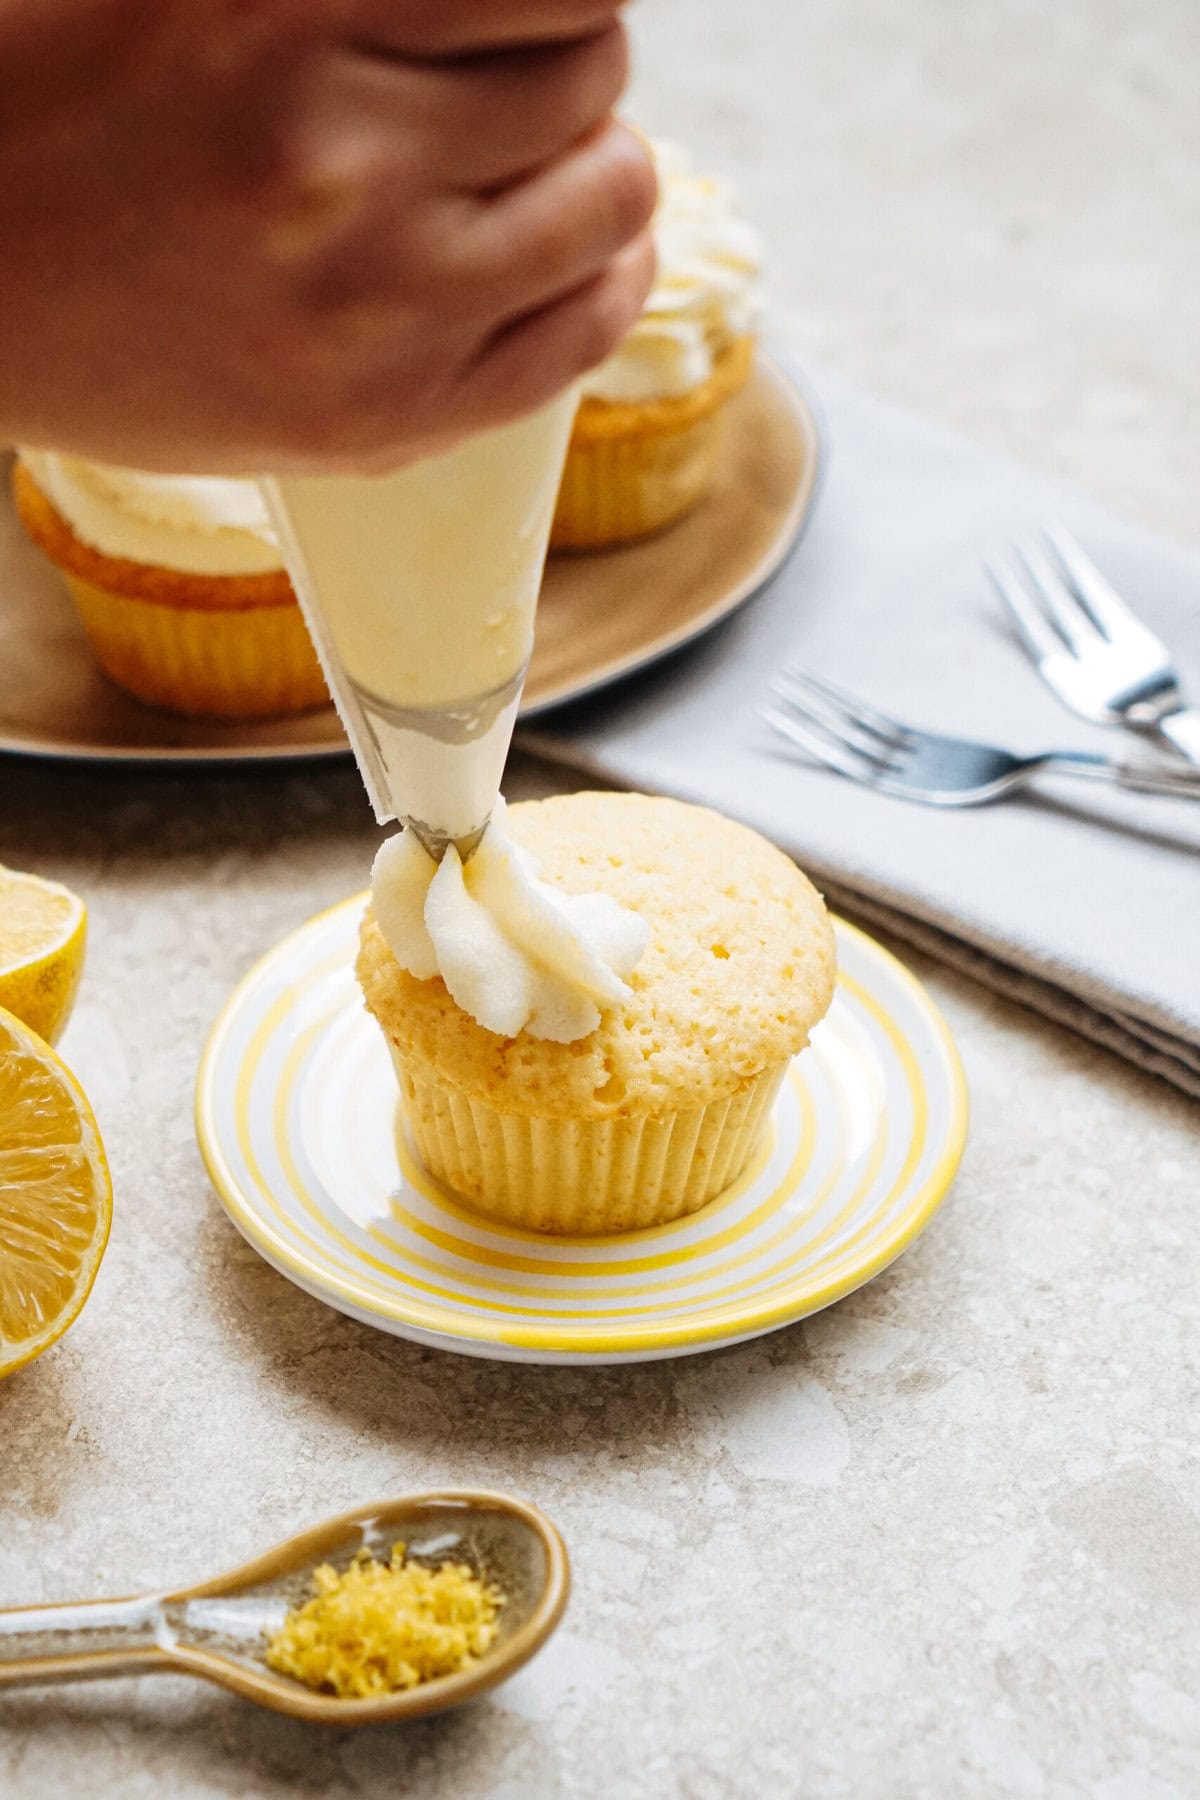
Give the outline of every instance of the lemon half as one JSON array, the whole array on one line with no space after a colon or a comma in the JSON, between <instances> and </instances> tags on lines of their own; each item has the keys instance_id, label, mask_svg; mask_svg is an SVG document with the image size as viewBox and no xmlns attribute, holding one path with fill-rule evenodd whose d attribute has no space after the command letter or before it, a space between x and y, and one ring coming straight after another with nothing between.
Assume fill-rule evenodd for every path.
<instances>
[{"instance_id":1,"label":"lemon half","mask_svg":"<svg viewBox=\"0 0 1200 1800\"><path fill-rule=\"evenodd\" d=\"M81 1311L91 1289L108 1240L112 1210L111 1181L103 1147L90 1105L77 1081L48 1045L11 1014L0 1010L0 1378L31 1361L62 1336Z\"/></svg>"},{"instance_id":2,"label":"lemon half","mask_svg":"<svg viewBox=\"0 0 1200 1800\"><path fill-rule=\"evenodd\" d=\"M54 1043L65 1025L74 1003L83 967L86 936L86 909L79 897L62 885L0 866L0 1007L15 1015L47 1042Z\"/></svg>"}]
</instances>

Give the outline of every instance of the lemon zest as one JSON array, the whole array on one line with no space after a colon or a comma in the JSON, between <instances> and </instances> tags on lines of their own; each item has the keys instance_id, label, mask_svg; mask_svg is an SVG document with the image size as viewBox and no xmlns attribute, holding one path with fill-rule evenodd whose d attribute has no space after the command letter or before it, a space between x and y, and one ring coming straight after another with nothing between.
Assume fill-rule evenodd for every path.
<instances>
[{"instance_id":1,"label":"lemon zest","mask_svg":"<svg viewBox=\"0 0 1200 1800\"><path fill-rule=\"evenodd\" d=\"M289 1612L282 1627L271 1636L265 1658L270 1667L317 1690L331 1692L342 1698L368 1698L404 1689L461 1671L483 1656L495 1640L503 1595L464 1564L446 1563L434 1569L406 1560L406 1545L396 1542L387 1563L361 1549L342 1573L326 1562L312 1576L313 1597Z\"/></svg>"}]
</instances>

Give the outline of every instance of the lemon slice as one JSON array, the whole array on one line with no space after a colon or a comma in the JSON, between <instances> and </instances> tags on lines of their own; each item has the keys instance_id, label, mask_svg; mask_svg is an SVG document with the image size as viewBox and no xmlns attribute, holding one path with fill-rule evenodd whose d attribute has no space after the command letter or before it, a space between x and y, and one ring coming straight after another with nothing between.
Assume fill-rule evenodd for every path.
<instances>
[{"instance_id":1,"label":"lemon slice","mask_svg":"<svg viewBox=\"0 0 1200 1800\"><path fill-rule=\"evenodd\" d=\"M74 1077L49 1047L12 1015L0 1010L0 1378L34 1359L66 1331L87 1300L108 1240L112 1208L111 1180L101 1140L89 1103Z\"/></svg>"},{"instance_id":2,"label":"lemon slice","mask_svg":"<svg viewBox=\"0 0 1200 1800\"><path fill-rule=\"evenodd\" d=\"M33 875L16 872L0 865L0 1007L10 1012L48 1042L55 1042L71 1013L82 972L86 934L86 908L71 890Z\"/></svg>"}]
</instances>

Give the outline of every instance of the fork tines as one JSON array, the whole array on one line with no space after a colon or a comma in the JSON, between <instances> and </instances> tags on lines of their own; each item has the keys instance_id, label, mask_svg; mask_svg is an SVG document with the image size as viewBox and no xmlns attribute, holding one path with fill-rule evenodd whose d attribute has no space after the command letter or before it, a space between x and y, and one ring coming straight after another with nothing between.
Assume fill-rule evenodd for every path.
<instances>
[{"instance_id":1,"label":"fork tines","mask_svg":"<svg viewBox=\"0 0 1200 1800\"><path fill-rule=\"evenodd\" d=\"M762 709L762 717L776 730L822 762L861 782L892 769L898 755L911 738L906 726L795 666L783 668L768 685L780 704L769 704Z\"/></svg>"},{"instance_id":2,"label":"fork tines","mask_svg":"<svg viewBox=\"0 0 1200 1800\"><path fill-rule=\"evenodd\" d=\"M1052 556L1035 543L1020 543L1014 546L1029 580L1022 579L1015 563L992 558L984 566L1034 660L1062 654L1065 648L1081 656L1098 642L1113 644L1146 631L1089 557L1062 526L1050 526L1041 534Z\"/></svg>"}]
</instances>

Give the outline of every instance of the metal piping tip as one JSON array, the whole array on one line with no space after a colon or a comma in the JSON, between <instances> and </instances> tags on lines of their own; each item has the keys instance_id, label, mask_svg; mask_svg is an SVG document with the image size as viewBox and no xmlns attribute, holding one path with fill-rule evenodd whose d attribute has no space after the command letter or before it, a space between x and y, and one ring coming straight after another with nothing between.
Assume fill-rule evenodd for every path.
<instances>
[{"instance_id":1,"label":"metal piping tip","mask_svg":"<svg viewBox=\"0 0 1200 1800\"><path fill-rule=\"evenodd\" d=\"M405 827L411 830L433 860L440 863L452 842L464 864L478 847L484 836L490 820L485 820L479 827L460 837L453 837L447 833L418 820L406 816L402 819Z\"/></svg>"}]
</instances>

